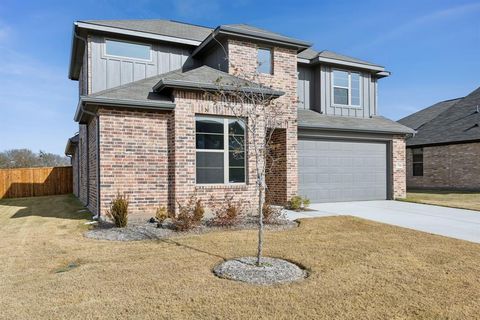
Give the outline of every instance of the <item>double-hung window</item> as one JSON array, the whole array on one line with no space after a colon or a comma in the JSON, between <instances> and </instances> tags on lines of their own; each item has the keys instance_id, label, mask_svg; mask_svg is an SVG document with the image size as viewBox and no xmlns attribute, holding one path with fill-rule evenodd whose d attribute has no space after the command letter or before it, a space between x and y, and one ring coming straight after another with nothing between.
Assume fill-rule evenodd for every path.
<instances>
[{"instance_id":1,"label":"double-hung window","mask_svg":"<svg viewBox=\"0 0 480 320\"><path fill-rule=\"evenodd\" d=\"M226 118L203 116L196 116L196 184L222 184L245 183L245 125L241 120L234 118Z\"/></svg>"},{"instance_id":2,"label":"double-hung window","mask_svg":"<svg viewBox=\"0 0 480 320\"><path fill-rule=\"evenodd\" d=\"M412 156L413 172L413 176L423 176L423 148L413 148L412 151Z\"/></svg>"},{"instance_id":3,"label":"double-hung window","mask_svg":"<svg viewBox=\"0 0 480 320\"><path fill-rule=\"evenodd\" d=\"M360 107L360 81L361 77L359 73L346 71L337 70L333 70L333 82L332 80L333 88L333 105L340 105Z\"/></svg>"}]
</instances>

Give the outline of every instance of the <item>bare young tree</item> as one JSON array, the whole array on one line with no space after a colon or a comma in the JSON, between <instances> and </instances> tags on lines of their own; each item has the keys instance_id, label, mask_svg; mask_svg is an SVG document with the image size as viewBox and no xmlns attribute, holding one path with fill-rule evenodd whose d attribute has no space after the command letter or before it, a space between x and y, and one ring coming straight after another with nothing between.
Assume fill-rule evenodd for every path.
<instances>
[{"instance_id":1,"label":"bare young tree","mask_svg":"<svg viewBox=\"0 0 480 320\"><path fill-rule=\"evenodd\" d=\"M258 244L256 265L260 266L263 253L264 225L263 211L265 203L267 189L266 176L275 165L276 160L273 150L275 143L273 139L275 130L280 128L285 129L287 124L286 117L286 107L276 99L282 94L269 86L263 84L262 77L257 73L245 76L249 80L244 80L239 71L233 67L236 77L220 77L214 82L215 89L204 94L214 100L215 104L229 110L232 115L245 126L246 141L235 141L239 152L233 152L246 155L246 160L253 159L255 166L255 182L257 199L256 210L258 214Z\"/></svg>"}]
</instances>

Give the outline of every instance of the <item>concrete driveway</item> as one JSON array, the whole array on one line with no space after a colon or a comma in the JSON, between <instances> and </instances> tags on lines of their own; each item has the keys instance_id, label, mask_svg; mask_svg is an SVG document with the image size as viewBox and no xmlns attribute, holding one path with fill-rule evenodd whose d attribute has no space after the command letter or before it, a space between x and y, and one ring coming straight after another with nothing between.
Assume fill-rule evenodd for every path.
<instances>
[{"instance_id":1,"label":"concrete driveway","mask_svg":"<svg viewBox=\"0 0 480 320\"><path fill-rule=\"evenodd\" d=\"M330 216L335 215L348 215L403 227L445 236L480 243L480 211L476 211L404 202L398 201L385 200L381 201L362 201L312 204L310 208L317 211L298 212L287 211L287 217L293 220L301 218L306 218Z\"/></svg>"}]
</instances>

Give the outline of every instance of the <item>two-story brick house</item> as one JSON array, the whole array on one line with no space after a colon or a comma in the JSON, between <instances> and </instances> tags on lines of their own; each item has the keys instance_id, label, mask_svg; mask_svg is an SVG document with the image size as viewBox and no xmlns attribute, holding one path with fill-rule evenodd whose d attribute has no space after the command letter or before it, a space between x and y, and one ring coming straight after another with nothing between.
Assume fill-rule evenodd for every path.
<instances>
[{"instance_id":1,"label":"two-story brick house","mask_svg":"<svg viewBox=\"0 0 480 320\"><path fill-rule=\"evenodd\" d=\"M413 130L378 115L377 80L390 75L382 66L326 51L318 52L311 49L310 43L246 25L223 25L214 29L166 20L100 20L75 22L69 78L78 81L80 98L74 118L79 124L79 133L68 140L66 153L71 156L74 169L74 192L91 211L103 215L116 192L127 192L130 196L132 213L151 217L158 205L168 205L171 209L195 193L198 198L223 200L227 192L246 202L255 201L255 164L246 147L242 161L230 158L229 141L231 135L248 139L245 129L226 108L220 107L205 95L205 90L216 90L212 85L218 79L243 82L248 88L251 79L261 79L264 85L254 87L276 98L284 106L286 115L283 127L275 129L276 152L281 164L267 178L268 191L271 199L280 204L297 194L309 197L314 202L383 199L405 197L405 137Z\"/></svg>"}]
</instances>

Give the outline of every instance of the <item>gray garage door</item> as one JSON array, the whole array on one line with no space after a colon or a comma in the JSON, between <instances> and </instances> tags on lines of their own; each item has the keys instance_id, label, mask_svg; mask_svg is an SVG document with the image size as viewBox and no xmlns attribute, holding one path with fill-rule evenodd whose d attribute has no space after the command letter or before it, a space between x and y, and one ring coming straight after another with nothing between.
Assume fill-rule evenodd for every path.
<instances>
[{"instance_id":1,"label":"gray garage door","mask_svg":"<svg viewBox=\"0 0 480 320\"><path fill-rule=\"evenodd\" d=\"M325 202L387 199L387 143L361 142L338 140L319 140L302 138L299 142L298 148L299 184L299 194L310 198L312 202Z\"/></svg>"}]
</instances>

